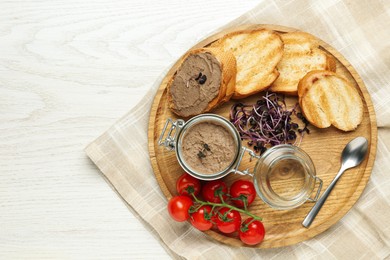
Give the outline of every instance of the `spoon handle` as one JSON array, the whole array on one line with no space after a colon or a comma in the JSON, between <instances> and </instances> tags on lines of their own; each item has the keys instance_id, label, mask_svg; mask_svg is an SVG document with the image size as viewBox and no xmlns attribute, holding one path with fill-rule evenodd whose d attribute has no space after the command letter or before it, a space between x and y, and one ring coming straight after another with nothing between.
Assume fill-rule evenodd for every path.
<instances>
[{"instance_id":1,"label":"spoon handle","mask_svg":"<svg viewBox=\"0 0 390 260\"><path fill-rule=\"evenodd\" d=\"M320 199L317 200L317 201L305 218L302 223L303 226L307 228L310 226L316 216L319 212L326 200L329 195L340 177L346 169L345 169L342 167L336 176L328 187L324 192Z\"/></svg>"}]
</instances>

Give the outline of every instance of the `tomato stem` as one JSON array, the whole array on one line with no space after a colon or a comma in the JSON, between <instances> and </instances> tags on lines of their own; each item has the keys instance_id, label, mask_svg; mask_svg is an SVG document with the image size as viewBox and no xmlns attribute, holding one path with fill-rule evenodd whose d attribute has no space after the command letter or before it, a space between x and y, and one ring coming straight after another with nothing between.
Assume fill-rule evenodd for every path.
<instances>
[{"instance_id":1,"label":"tomato stem","mask_svg":"<svg viewBox=\"0 0 390 260\"><path fill-rule=\"evenodd\" d=\"M247 224L248 226L253 222L256 220L254 219L250 220Z\"/></svg>"},{"instance_id":2,"label":"tomato stem","mask_svg":"<svg viewBox=\"0 0 390 260\"><path fill-rule=\"evenodd\" d=\"M219 197L222 203L225 203L223 198L222 194L219 194Z\"/></svg>"},{"instance_id":3,"label":"tomato stem","mask_svg":"<svg viewBox=\"0 0 390 260\"><path fill-rule=\"evenodd\" d=\"M200 206L207 205L212 206L212 210L213 209L216 207L226 207L232 210L235 210L239 212L247 215L251 217L255 220L257 220L261 221L263 219L251 213L246 209L241 209L226 203L222 199L222 203L216 203L205 201L199 200L193 193L191 194L196 202L200 204Z\"/></svg>"}]
</instances>

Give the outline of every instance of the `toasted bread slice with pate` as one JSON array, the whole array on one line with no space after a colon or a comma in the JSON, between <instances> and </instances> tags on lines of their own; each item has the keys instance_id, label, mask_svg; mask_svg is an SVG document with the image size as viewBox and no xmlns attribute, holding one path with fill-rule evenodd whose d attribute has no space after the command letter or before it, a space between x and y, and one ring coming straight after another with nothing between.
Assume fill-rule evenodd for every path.
<instances>
[{"instance_id":1,"label":"toasted bread slice with pate","mask_svg":"<svg viewBox=\"0 0 390 260\"><path fill-rule=\"evenodd\" d=\"M316 70L318 71L311 71L301 79L298 86L299 102L303 113L307 120L313 125L320 128L326 128L332 125L341 130L346 131L350 131L356 129L358 125L362 122L363 116L363 103L358 91L353 85L344 78L331 71Z\"/></svg>"},{"instance_id":2,"label":"toasted bread slice with pate","mask_svg":"<svg viewBox=\"0 0 390 260\"><path fill-rule=\"evenodd\" d=\"M196 115L210 111L219 105L229 100L233 94L235 88L236 72L236 61L234 55L230 52L225 52L217 48L202 48L193 50L185 54L181 60L177 70L168 82L167 89L169 108L176 114L183 117L187 117Z\"/></svg>"},{"instance_id":3,"label":"toasted bread slice with pate","mask_svg":"<svg viewBox=\"0 0 390 260\"><path fill-rule=\"evenodd\" d=\"M266 89L275 81L279 74L276 67L283 55L283 43L280 37L276 32L266 29L261 29L257 30L251 30L239 31L228 34L210 45L221 49L224 51L231 51L235 56L237 63L237 75L234 94L232 98L238 99L246 97Z\"/></svg>"},{"instance_id":4,"label":"toasted bread slice with pate","mask_svg":"<svg viewBox=\"0 0 390 260\"><path fill-rule=\"evenodd\" d=\"M281 61L278 63L277 68L280 74L278 78L273 83L269 90L274 92L292 95L298 95L297 90L299 81L310 71L315 70L323 70L336 71L336 63L334 58L319 48L319 43L315 37L310 34L303 32L289 32L291 33L280 34L284 44L284 52Z\"/></svg>"}]
</instances>

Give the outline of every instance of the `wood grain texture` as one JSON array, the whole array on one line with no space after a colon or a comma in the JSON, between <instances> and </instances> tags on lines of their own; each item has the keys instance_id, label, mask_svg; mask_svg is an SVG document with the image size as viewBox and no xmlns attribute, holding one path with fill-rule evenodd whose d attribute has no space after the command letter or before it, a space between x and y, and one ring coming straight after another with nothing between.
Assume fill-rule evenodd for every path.
<instances>
[{"instance_id":1,"label":"wood grain texture","mask_svg":"<svg viewBox=\"0 0 390 260\"><path fill-rule=\"evenodd\" d=\"M0 1L0 259L112 259L116 258L125 259L167 259L171 257L154 237L136 217L128 211L127 207L106 182L95 165L88 159L83 150L85 146L97 137L130 109L138 103L158 77L182 52L206 34L222 26L255 6L257 0L242 2L230 0L184 2L180 0L158 1L129 1L109 0L63 1L34 0L30 1Z\"/></svg>"},{"instance_id":2,"label":"wood grain texture","mask_svg":"<svg viewBox=\"0 0 390 260\"><path fill-rule=\"evenodd\" d=\"M251 212L263 217L265 227L267 232L265 240L256 247L263 248L270 248L286 246L306 240L320 234L341 219L355 203L363 191L369 179L376 154L377 132L375 114L370 97L364 84L352 66L334 49L326 43L320 40L321 47L337 59L337 73L347 78L358 90L364 102L364 114L363 121L358 129L352 132L343 132L333 127L325 129L310 128L311 133L305 136L300 147L307 152L314 162L318 176L323 180L325 189L330 183L340 168L340 155L345 145L354 137L363 136L369 140L369 154L360 166L348 171L340 180L310 228L302 228L301 223L312 206L309 201L300 207L293 210L274 210L257 198L251 208ZM183 171L177 161L175 153L158 146L157 141L167 118L178 119L167 107L166 85L178 66L176 62L163 80L155 97L149 123L149 152L156 177L165 196L169 198L176 194L175 185L177 179ZM197 44L193 48L203 47L231 31L266 27L282 33L296 30L291 28L272 25L249 25L241 27L224 30ZM233 236L226 236L214 231L206 231L210 236L221 242L234 246L246 246ZM230 101L212 112L228 117L229 110L234 101ZM229 184L243 177L231 174L223 179ZM287 102L291 107L298 101L295 97L288 97ZM254 96L243 100L246 104L255 102L258 98ZM255 166L247 161L242 164L243 169Z\"/></svg>"}]
</instances>

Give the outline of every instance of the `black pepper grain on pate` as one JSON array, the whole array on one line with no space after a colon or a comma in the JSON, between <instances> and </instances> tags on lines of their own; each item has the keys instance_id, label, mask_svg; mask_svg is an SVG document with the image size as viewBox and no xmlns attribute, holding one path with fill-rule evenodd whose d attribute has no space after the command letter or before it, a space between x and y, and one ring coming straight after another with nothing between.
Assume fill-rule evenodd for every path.
<instances>
[{"instance_id":1,"label":"black pepper grain on pate","mask_svg":"<svg viewBox=\"0 0 390 260\"><path fill-rule=\"evenodd\" d=\"M207 80L207 76L203 74L200 72L196 78L195 77L195 81L196 81L201 85L203 85Z\"/></svg>"},{"instance_id":2,"label":"black pepper grain on pate","mask_svg":"<svg viewBox=\"0 0 390 260\"><path fill-rule=\"evenodd\" d=\"M206 156L203 151L199 151L197 155L199 159L203 158L207 157Z\"/></svg>"},{"instance_id":3,"label":"black pepper grain on pate","mask_svg":"<svg viewBox=\"0 0 390 260\"><path fill-rule=\"evenodd\" d=\"M202 77L202 73L200 71L199 75L194 79L197 81Z\"/></svg>"},{"instance_id":4,"label":"black pepper grain on pate","mask_svg":"<svg viewBox=\"0 0 390 260\"><path fill-rule=\"evenodd\" d=\"M206 82L207 78L206 75L202 75L198 81L198 83L202 85Z\"/></svg>"},{"instance_id":5,"label":"black pepper grain on pate","mask_svg":"<svg viewBox=\"0 0 390 260\"><path fill-rule=\"evenodd\" d=\"M200 78L201 76L202 78L202 72L199 72L198 78L197 76L195 79L197 82Z\"/></svg>"},{"instance_id":6,"label":"black pepper grain on pate","mask_svg":"<svg viewBox=\"0 0 390 260\"><path fill-rule=\"evenodd\" d=\"M199 159L205 158L206 157L206 153L204 152L208 151L212 151L211 150L208 144L206 143L204 143L203 146L203 150L199 151L197 155Z\"/></svg>"}]
</instances>

